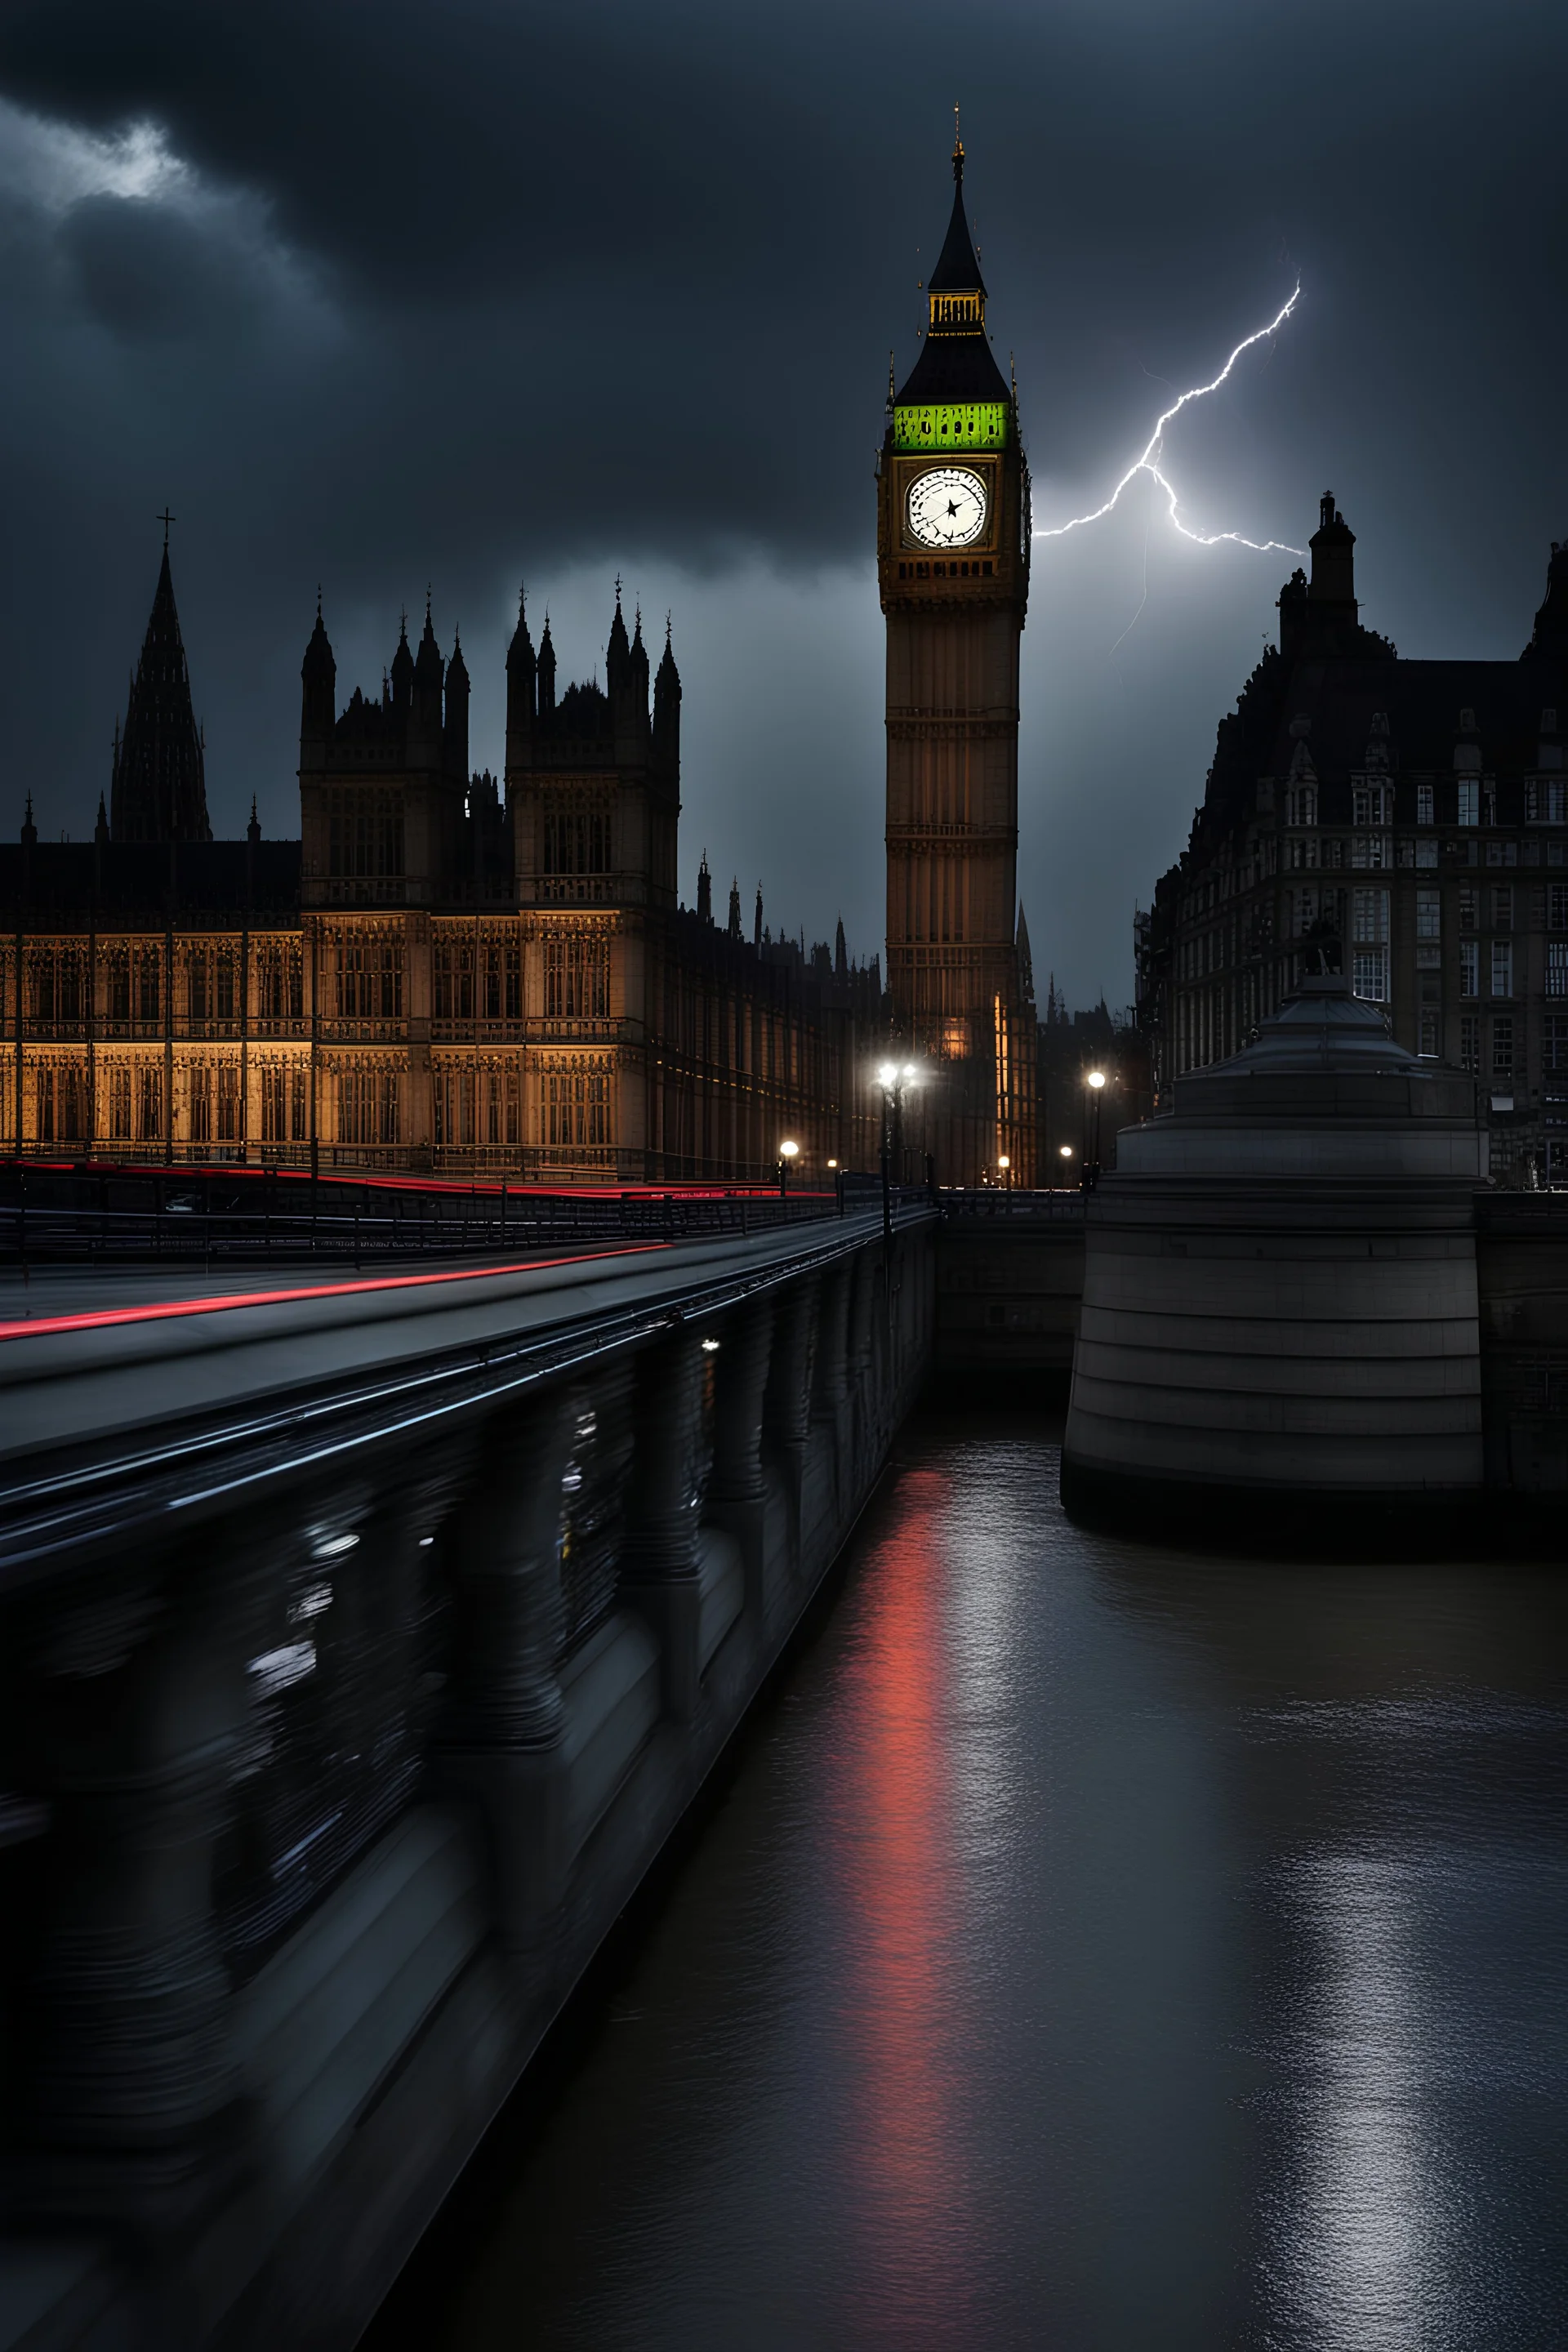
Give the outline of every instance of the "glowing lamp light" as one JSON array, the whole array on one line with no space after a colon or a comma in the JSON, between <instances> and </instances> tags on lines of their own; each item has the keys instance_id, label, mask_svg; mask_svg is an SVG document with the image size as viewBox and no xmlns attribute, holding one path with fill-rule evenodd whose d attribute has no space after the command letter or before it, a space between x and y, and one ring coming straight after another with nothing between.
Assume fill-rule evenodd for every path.
<instances>
[{"instance_id":1,"label":"glowing lamp light","mask_svg":"<svg viewBox=\"0 0 1568 2352\"><path fill-rule=\"evenodd\" d=\"M1098 1090L1106 1084L1106 1076L1103 1071L1092 1070L1087 1074L1087 1083L1090 1087Z\"/></svg>"},{"instance_id":2,"label":"glowing lamp light","mask_svg":"<svg viewBox=\"0 0 1568 2352\"><path fill-rule=\"evenodd\" d=\"M780 1146L781 1156L786 1160L792 1160L798 1156L800 1150L798 1142L792 1140L784 1140Z\"/></svg>"},{"instance_id":3,"label":"glowing lamp light","mask_svg":"<svg viewBox=\"0 0 1568 2352\"><path fill-rule=\"evenodd\" d=\"M839 1164L837 1158L829 1158L826 1162L826 1167L831 1171L837 1170Z\"/></svg>"},{"instance_id":4,"label":"glowing lamp light","mask_svg":"<svg viewBox=\"0 0 1568 2352\"><path fill-rule=\"evenodd\" d=\"M1010 1169L1011 1164L1010 1156L1004 1154L998 1158L998 1167L1004 1171Z\"/></svg>"},{"instance_id":5,"label":"glowing lamp light","mask_svg":"<svg viewBox=\"0 0 1568 2352\"><path fill-rule=\"evenodd\" d=\"M890 1063L883 1063L879 1066L876 1073L879 1083L885 1087L889 1087L894 1083L900 1075L898 1066Z\"/></svg>"},{"instance_id":6,"label":"glowing lamp light","mask_svg":"<svg viewBox=\"0 0 1568 2352\"><path fill-rule=\"evenodd\" d=\"M721 1344L719 1339L710 1337L702 1339L700 1344L701 1351L710 1354L718 1352Z\"/></svg>"},{"instance_id":7,"label":"glowing lamp light","mask_svg":"<svg viewBox=\"0 0 1568 2352\"><path fill-rule=\"evenodd\" d=\"M906 1080L914 1080L918 1078L920 1074L917 1065L910 1063L904 1066L902 1075Z\"/></svg>"},{"instance_id":8,"label":"glowing lamp light","mask_svg":"<svg viewBox=\"0 0 1568 2352\"><path fill-rule=\"evenodd\" d=\"M1063 1144L1059 1149L1060 1155L1063 1160L1070 1160L1073 1155L1073 1148L1069 1145Z\"/></svg>"}]
</instances>

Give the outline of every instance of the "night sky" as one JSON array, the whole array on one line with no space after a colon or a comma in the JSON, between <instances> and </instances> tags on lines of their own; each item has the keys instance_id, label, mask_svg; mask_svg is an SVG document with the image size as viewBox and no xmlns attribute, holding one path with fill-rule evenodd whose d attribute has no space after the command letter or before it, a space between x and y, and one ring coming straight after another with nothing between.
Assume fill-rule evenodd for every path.
<instances>
[{"instance_id":1,"label":"night sky","mask_svg":"<svg viewBox=\"0 0 1568 2352\"><path fill-rule=\"evenodd\" d=\"M474 685L473 763L500 766L504 650L524 577L535 628L549 604L563 680L601 668L617 570L658 639L668 609L685 686L683 891L706 845L720 888L763 880L770 921L881 947L883 761L872 473L892 345L901 378L915 356L921 277L945 230L955 98L998 358L1016 352L1037 524L1099 504L1174 392L1203 379L1302 281L1297 316L1171 433L1165 460L1194 527L1305 543L1327 487L1357 532L1363 616L1409 655L1516 656L1542 592L1549 541L1568 536L1563 133L1568 9L1554 5L1136 5L1115 0L762 8L306 0L9 0L0 21L0 497L5 520L0 820L13 835L30 787L41 834L89 834L153 588L165 501L216 831L237 832L255 793L268 835L297 833L298 669L321 581L342 698L373 687L428 583L444 650L458 622ZM1052 969L1076 1002L1131 995L1130 917L1184 842L1216 728L1275 625L1274 599L1295 558L1184 544L1141 479L1108 523L1038 547L1024 658L1019 867L1041 991Z\"/></svg>"}]
</instances>

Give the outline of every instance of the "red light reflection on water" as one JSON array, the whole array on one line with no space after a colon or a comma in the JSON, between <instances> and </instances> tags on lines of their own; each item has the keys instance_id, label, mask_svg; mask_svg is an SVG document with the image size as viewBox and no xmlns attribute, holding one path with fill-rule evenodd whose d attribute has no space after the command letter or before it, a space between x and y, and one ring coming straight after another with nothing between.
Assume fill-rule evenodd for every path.
<instances>
[{"instance_id":1,"label":"red light reflection on water","mask_svg":"<svg viewBox=\"0 0 1568 2352\"><path fill-rule=\"evenodd\" d=\"M942 1536L950 1481L939 1471L907 1472L899 1483L897 1520L881 1540L873 1605L858 1643L847 1715L855 1737L837 1780L845 1899L850 1930L847 2076L856 2085L847 2162L855 2213L869 2242L861 2257L875 2305L857 2316L861 2328L904 2342L949 2340L967 2298L975 2246L965 2164L967 2132L960 2095L967 1992L959 1958L965 1911L954 1838Z\"/></svg>"}]
</instances>

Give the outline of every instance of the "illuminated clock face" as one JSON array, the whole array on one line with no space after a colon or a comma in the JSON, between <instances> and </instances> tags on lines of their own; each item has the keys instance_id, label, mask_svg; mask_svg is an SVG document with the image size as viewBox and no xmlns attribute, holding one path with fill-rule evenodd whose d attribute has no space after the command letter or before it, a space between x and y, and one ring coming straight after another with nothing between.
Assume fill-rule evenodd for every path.
<instances>
[{"instance_id":1,"label":"illuminated clock face","mask_svg":"<svg viewBox=\"0 0 1568 2352\"><path fill-rule=\"evenodd\" d=\"M988 500L985 486L977 474L964 467L942 467L920 474L909 488L906 516L910 535L919 544L940 549L969 547L981 539L987 528Z\"/></svg>"}]
</instances>

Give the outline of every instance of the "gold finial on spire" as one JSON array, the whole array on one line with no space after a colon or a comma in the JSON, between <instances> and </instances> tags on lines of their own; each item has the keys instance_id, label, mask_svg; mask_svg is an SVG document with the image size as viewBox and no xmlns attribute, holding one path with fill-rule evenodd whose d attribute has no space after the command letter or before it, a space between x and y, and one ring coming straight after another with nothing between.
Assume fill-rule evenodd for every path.
<instances>
[{"instance_id":1,"label":"gold finial on spire","mask_svg":"<svg viewBox=\"0 0 1568 2352\"><path fill-rule=\"evenodd\" d=\"M955 182L962 183L964 156L964 152L959 130L960 111L959 104L955 102L953 107L954 118L954 146L952 153L952 164Z\"/></svg>"},{"instance_id":2,"label":"gold finial on spire","mask_svg":"<svg viewBox=\"0 0 1568 2352\"><path fill-rule=\"evenodd\" d=\"M891 348L889 352L889 399L890 404L896 398L895 354Z\"/></svg>"}]
</instances>

